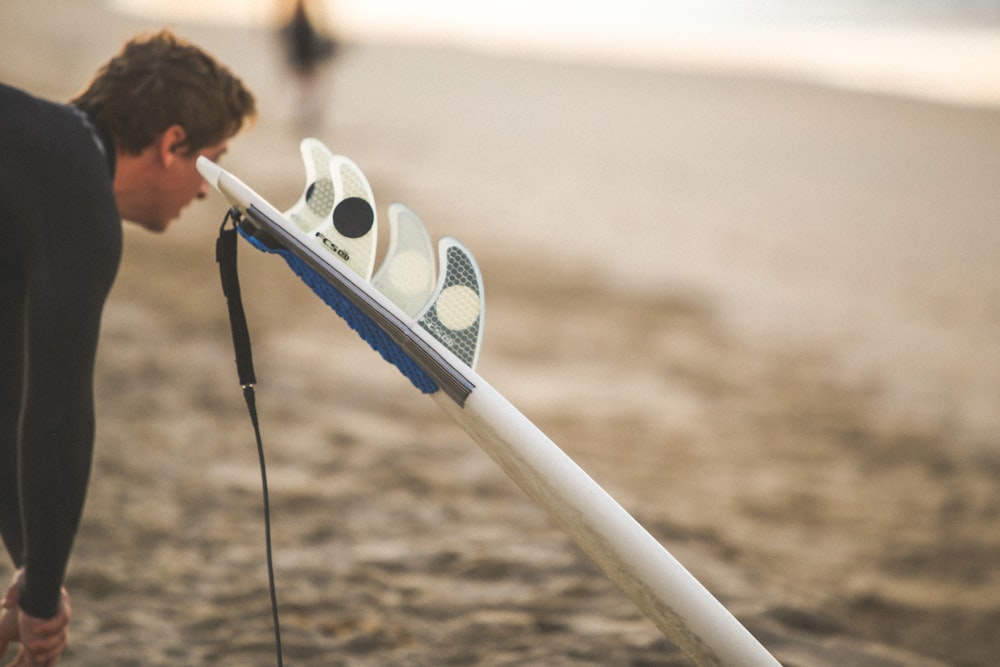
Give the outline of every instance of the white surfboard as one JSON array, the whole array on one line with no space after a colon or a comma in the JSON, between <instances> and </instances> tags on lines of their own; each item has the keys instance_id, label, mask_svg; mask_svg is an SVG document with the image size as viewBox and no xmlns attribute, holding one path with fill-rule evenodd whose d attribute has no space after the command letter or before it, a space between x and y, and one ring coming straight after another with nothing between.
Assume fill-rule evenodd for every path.
<instances>
[{"instance_id":1,"label":"white surfboard","mask_svg":"<svg viewBox=\"0 0 1000 667\"><path fill-rule=\"evenodd\" d=\"M484 295L481 276L471 253L455 239L444 239L439 245L438 283L431 290L427 276L434 275L432 250L418 218L407 209L397 208L389 215L409 228L396 247L392 245L375 281L385 292L347 264L318 231L327 223L314 221L315 226L296 224L229 172L202 156L196 165L204 177L240 212L244 225L275 240L318 275L364 316L362 325L350 324L388 359L389 355L362 331L372 323L427 376L410 380L427 392L578 545L618 585L659 628L697 664L756 667L780 664L697 579L545 434L474 371L483 333ZM333 187L330 203L316 209L324 211L349 196ZM410 287L391 286L411 272L418 284ZM370 192L361 195L375 210ZM308 178L324 178L320 168ZM427 302L419 308L413 304L424 296Z\"/></svg>"}]
</instances>

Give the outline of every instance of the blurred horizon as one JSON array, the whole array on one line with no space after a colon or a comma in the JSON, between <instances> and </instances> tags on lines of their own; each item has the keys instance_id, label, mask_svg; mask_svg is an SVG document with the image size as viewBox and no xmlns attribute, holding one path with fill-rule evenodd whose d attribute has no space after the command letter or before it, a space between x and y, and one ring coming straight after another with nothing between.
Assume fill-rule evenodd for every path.
<instances>
[{"instance_id":1,"label":"blurred horizon","mask_svg":"<svg viewBox=\"0 0 1000 667\"><path fill-rule=\"evenodd\" d=\"M345 41L453 47L503 55L518 55L593 63L755 75L973 106L1000 107L1000 0L799 0L768 0L751 4L734 0L707 0L696 5L668 0L512 0L502 3L471 3L458 0L428 0L417 4L403 0L318 0L308 3L318 21ZM108 0L114 10L164 21L235 24L262 27L275 24L283 3L276 0L217 0L209 4L192 0Z\"/></svg>"}]
</instances>

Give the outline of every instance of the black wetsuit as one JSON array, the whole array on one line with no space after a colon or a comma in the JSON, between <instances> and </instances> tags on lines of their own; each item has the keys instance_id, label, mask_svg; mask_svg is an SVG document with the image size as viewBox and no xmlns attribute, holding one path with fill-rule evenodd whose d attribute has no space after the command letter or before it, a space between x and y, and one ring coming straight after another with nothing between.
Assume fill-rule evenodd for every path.
<instances>
[{"instance_id":1,"label":"black wetsuit","mask_svg":"<svg viewBox=\"0 0 1000 667\"><path fill-rule=\"evenodd\" d=\"M0 83L0 533L16 566L25 566L26 582L20 601L23 611L45 619L57 613L63 577L82 511L91 466L94 432L93 374L102 308L120 263L122 227L113 192L114 146L81 112L69 106L46 102Z\"/></svg>"}]
</instances>

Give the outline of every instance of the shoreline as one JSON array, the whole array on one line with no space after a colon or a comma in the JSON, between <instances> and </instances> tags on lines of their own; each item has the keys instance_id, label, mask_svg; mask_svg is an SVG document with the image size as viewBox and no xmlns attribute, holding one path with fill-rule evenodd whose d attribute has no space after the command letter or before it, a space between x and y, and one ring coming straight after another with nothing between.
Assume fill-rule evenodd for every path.
<instances>
[{"instance_id":1,"label":"shoreline","mask_svg":"<svg viewBox=\"0 0 1000 667\"><path fill-rule=\"evenodd\" d=\"M844 90L988 109L1000 108L1000 18L1000 14L972 11L936 12L927 8L856 8L856 13L782 7L781 3L751 15L735 4L729 13L718 7L700 13L676 8L643 6L649 18L642 22L628 19L629 11L575 8L569 22L534 7L531 22L516 21L501 11L485 17L478 11L467 15L457 7L424 7L412 17L401 7L343 3L334 12L327 7L328 28L347 42L405 48L445 47L497 56L523 56L583 66L602 64L705 75L742 76L832 87ZM106 0L114 12L158 22L269 28L275 12L259 3L229 0L231 7L173 0Z\"/></svg>"}]
</instances>

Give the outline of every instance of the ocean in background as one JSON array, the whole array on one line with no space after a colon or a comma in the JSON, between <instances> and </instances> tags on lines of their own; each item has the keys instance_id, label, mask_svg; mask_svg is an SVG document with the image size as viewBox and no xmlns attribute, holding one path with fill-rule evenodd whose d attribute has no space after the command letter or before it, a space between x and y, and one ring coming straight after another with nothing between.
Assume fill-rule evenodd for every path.
<instances>
[{"instance_id":1,"label":"ocean in background","mask_svg":"<svg viewBox=\"0 0 1000 667\"><path fill-rule=\"evenodd\" d=\"M738 0L707 0L696 3L671 0L509 0L505 2L469 2L465 0L323 0L313 3L336 33L349 41L457 46L468 49L573 60L728 73L765 75L846 88L978 106L1000 106L1000 3L996 0L829 0L769 0L751 3ZM275 0L108 0L116 10L163 20L235 23L265 25L274 21L281 3Z\"/></svg>"}]
</instances>

